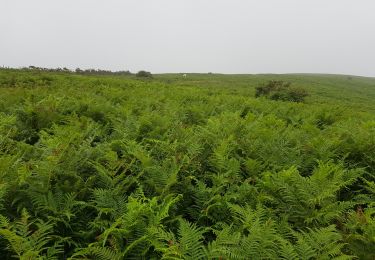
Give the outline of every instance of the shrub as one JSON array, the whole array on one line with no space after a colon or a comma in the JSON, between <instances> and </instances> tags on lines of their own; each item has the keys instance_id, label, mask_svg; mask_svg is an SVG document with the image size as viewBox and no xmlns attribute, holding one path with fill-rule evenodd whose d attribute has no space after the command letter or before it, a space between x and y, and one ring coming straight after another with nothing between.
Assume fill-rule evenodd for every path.
<instances>
[{"instance_id":1,"label":"shrub","mask_svg":"<svg viewBox=\"0 0 375 260\"><path fill-rule=\"evenodd\" d=\"M152 76L151 72L140 70L142 71L140 71L136 73L136 77L147 78L152 78Z\"/></svg>"},{"instance_id":2,"label":"shrub","mask_svg":"<svg viewBox=\"0 0 375 260\"><path fill-rule=\"evenodd\" d=\"M308 94L306 90L302 88L291 87L291 83L290 82L278 81L269 81L267 84L256 87L256 91L255 96L257 97L264 96L268 98L273 100L277 100L297 102L303 102L305 98Z\"/></svg>"}]
</instances>

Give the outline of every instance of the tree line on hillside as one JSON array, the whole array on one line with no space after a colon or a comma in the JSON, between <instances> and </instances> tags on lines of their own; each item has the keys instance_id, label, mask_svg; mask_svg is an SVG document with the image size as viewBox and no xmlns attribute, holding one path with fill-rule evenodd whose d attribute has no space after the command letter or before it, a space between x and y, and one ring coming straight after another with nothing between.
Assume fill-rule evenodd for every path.
<instances>
[{"instance_id":1,"label":"tree line on hillside","mask_svg":"<svg viewBox=\"0 0 375 260\"><path fill-rule=\"evenodd\" d=\"M56 68L47 68L34 66L30 66L28 67L24 67L21 69L26 70L40 71L49 72L55 72L74 73L84 75L108 75L127 76L134 75L138 77L142 77L151 78L152 76L151 72L146 71L142 70L137 72L138 73L133 73L128 70L113 71L109 70L97 69L84 69L76 68L75 70L71 70L65 67L61 68L60 67Z\"/></svg>"}]
</instances>

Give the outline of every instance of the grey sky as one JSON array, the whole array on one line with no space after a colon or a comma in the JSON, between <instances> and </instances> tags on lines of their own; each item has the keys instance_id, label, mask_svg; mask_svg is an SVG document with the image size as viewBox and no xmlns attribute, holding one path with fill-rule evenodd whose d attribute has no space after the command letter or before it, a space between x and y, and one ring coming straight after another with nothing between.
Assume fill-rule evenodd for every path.
<instances>
[{"instance_id":1,"label":"grey sky","mask_svg":"<svg viewBox=\"0 0 375 260\"><path fill-rule=\"evenodd\" d=\"M289 73L293 72L336 73L375 76L375 0L121 0L0 0L0 65L16 67L32 65L45 67L94 68L137 71L143 69L155 72L210 72L233 73Z\"/></svg>"}]
</instances>

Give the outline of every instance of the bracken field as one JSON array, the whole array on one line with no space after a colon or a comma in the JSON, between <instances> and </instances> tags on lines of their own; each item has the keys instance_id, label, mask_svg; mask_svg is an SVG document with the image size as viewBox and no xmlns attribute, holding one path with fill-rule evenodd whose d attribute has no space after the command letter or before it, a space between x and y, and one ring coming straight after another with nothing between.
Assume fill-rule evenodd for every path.
<instances>
[{"instance_id":1,"label":"bracken field","mask_svg":"<svg viewBox=\"0 0 375 260\"><path fill-rule=\"evenodd\" d=\"M188 74L186 78L179 74L167 74L139 77L132 75L84 75L68 72L46 72L33 69L0 69L0 259L173 259L375 259L375 78L350 76L301 74L287 75L244 75ZM302 103L255 96L257 87L272 80L288 82L307 91L308 95Z\"/></svg>"}]
</instances>

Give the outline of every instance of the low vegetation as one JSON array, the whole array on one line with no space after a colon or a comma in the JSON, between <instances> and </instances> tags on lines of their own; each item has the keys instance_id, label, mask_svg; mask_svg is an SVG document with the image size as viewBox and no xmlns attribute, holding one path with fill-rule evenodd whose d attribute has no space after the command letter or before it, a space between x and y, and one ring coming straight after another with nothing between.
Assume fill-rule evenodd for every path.
<instances>
[{"instance_id":1,"label":"low vegetation","mask_svg":"<svg viewBox=\"0 0 375 260\"><path fill-rule=\"evenodd\" d=\"M375 259L375 115L374 111L375 79L328 75L239 75L191 74L186 78L176 75L154 75L150 81L129 75L90 76L73 73L2 69L0 75L0 259L225 259ZM289 81L297 87L304 87L310 94L291 97ZM255 88L265 82L277 88L265 94L272 100L255 98L268 90Z\"/></svg>"}]
</instances>

